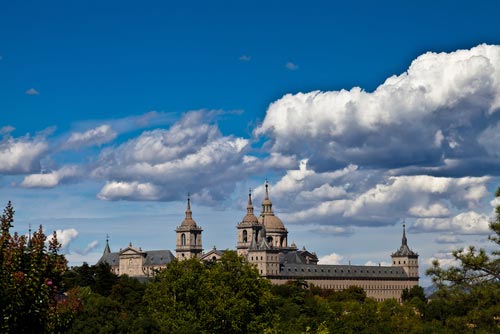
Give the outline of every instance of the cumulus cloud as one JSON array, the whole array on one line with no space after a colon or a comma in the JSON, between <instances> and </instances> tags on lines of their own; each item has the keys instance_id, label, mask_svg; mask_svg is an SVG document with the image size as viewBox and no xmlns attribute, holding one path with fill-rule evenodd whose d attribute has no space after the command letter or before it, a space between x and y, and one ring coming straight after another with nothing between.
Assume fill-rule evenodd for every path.
<instances>
[{"instance_id":1,"label":"cumulus cloud","mask_svg":"<svg viewBox=\"0 0 500 334\"><path fill-rule=\"evenodd\" d=\"M82 168L74 165L68 165L70 166L65 166L57 170L52 171L48 173L44 173L32 174L24 177L21 186L27 188L52 188L56 186L61 182L65 180L69 180L74 179L77 177L82 176L83 173Z\"/></svg>"},{"instance_id":2,"label":"cumulus cloud","mask_svg":"<svg viewBox=\"0 0 500 334\"><path fill-rule=\"evenodd\" d=\"M442 219L450 218L459 211L469 211L479 207L489 195L487 187L492 177L466 177L456 178L421 175L391 176L379 170L361 170L356 166L352 165L330 172L317 172L308 167L307 160L302 160L298 169L289 170L274 184L270 184L270 195L283 218L290 223L304 223L326 225L334 227L391 225L404 218L425 219L423 218ZM263 197L264 186L258 186L254 192L254 198Z\"/></svg>"},{"instance_id":3,"label":"cumulus cloud","mask_svg":"<svg viewBox=\"0 0 500 334\"><path fill-rule=\"evenodd\" d=\"M99 146L109 142L115 139L117 135L116 131L113 130L110 125L104 124L92 129L88 130L84 132L73 132L68 139L64 145L65 148L78 148L88 146L98 145Z\"/></svg>"},{"instance_id":4,"label":"cumulus cloud","mask_svg":"<svg viewBox=\"0 0 500 334\"><path fill-rule=\"evenodd\" d=\"M73 228L69 228L71 229L62 229L56 230L57 239L61 244L61 248L63 249L67 249L69 245L74 239L78 237L79 234L77 230Z\"/></svg>"},{"instance_id":5,"label":"cumulus cloud","mask_svg":"<svg viewBox=\"0 0 500 334\"><path fill-rule=\"evenodd\" d=\"M319 264L325 264L335 265L340 264L344 257L336 253L332 253L327 255L319 257L318 265Z\"/></svg>"},{"instance_id":6,"label":"cumulus cloud","mask_svg":"<svg viewBox=\"0 0 500 334\"><path fill-rule=\"evenodd\" d=\"M115 148L104 149L92 174L94 177L104 179L108 181L99 194L100 198L110 200L120 199L147 200L169 200L182 198L187 191L202 194L205 190L211 199L225 198L231 193L235 182L250 172L259 161L248 157L246 153L249 147L248 139L222 135L217 126L210 121L210 114L199 110L187 113L167 130L159 129L144 132L139 136Z\"/></svg>"},{"instance_id":7,"label":"cumulus cloud","mask_svg":"<svg viewBox=\"0 0 500 334\"><path fill-rule=\"evenodd\" d=\"M411 231L418 232L452 232L456 234L461 234L465 235L470 234L487 234L491 233L489 226L489 217L484 214L478 213L474 211L468 211L466 212L462 212L455 216L450 218L425 218L417 219L415 223L411 226Z\"/></svg>"},{"instance_id":8,"label":"cumulus cloud","mask_svg":"<svg viewBox=\"0 0 500 334\"><path fill-rule=\"evenodd\" d=\"M37 95L41 94L36 90L37 89L31 88L27 90L26 89L25 94L30 95Z\"/></svg>"},{"instance_id":9,"label":"cumulus cloud","mask_svg":"<svg viewBox=\"0 0 500 334\"><path fill-rule=\"evenodd\" d=\"M160 189L154 185L150 183L140 183L136 181L132 182L123 182L112 181L105 184L97 196L101 199L106 200L124 199L133 200L156 200L160 199Z\"/></svg>"},{"instance_id":10,"label":"cumulus cloud","mask_svg":"<svg viewBox=\"0 0 500 334\"><path fill-rule=\"evenodd\" d=\"M0 173L9 174L23 174L32 172L40 169L40 160L47 152L49 147L44 138L40 137L31 138L28 136L17 138L6 135L0 142Z\"/></svg>"},{"instance_id":11,"label":"cumulus cloud","mask_svg":"<svg viewBox=\"0 0 500 334\"><path fill-rule=\"evenodd\" d=\"M414 167L413 174L419 173L420 168L434 166L435 170L425 169L426 173L439 173L443 165L446 172L464 175L467 169L460 168L472 158L477 162L487 161L481 172L498 174L499 152L495 140L500 119L500 46L480 45L469 50L460 50L449 53L427 53L415 59L405 73L390 77L373 92L367 92L358 87L348 90L287 94L269 106L264 121L255 131L256 136L267 136L273 152L309 158L309 162L317 171L352 164L362 167L379 168L393 168ZM446 160L453 160L456 164L444 166Z\"/></svg>"}]
</instances>

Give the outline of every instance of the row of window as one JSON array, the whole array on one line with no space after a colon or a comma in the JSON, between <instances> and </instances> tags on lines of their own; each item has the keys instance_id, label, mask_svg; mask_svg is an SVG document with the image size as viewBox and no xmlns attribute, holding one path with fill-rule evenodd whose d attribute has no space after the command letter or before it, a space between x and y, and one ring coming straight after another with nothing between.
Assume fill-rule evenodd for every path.
<instances>
[{"instance_id":1,"label":"row of window","mask_svg":"<svg viewBox=\"0 0 500 334\"><path fill-rule=\"evenodd\" d=\"M313 271L309 268L308 267L307 272L319 272L318 271L318 269L314 269ZM370 270L360 270L360 273L370 273ZM345 270L341 269L340 268L339 273L343 273L344 271ZM348 273L352 272L351 271L349 268L345 271ZM327 269L326 273L330 273L332 271L329 269ZM301 268L300 272L305 272L304 268ZM383 270L383 273L386 274L388 273L387 270ZM320 269L320 272L325 272L325 270L324 269ZM292 272L291 268L288 268L288 272ZM378 270L378 273L381 274L382 272L382 270ZM294 271L296 272L299 270L296 268L294 268ZM333 272L336 273L337 273L337 269L334 269ZM389 270L389 273L391 274L394 272L391 270ZM376 270L372 270L372 273L376 273ZM357 270L353 270L354 273L357 273Z\"/></svg>"}]
</instances>

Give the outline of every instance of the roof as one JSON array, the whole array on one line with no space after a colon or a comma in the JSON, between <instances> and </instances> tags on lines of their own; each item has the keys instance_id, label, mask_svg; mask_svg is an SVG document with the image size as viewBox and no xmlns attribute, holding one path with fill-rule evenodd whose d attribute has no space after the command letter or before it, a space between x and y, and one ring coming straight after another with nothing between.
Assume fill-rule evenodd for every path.
<instances>
[{"instance_id":1,"label":"roof","mask_svg":"<svg viewBox=\"0 0 500 334\"><path fill-rule=\"evenodd\" d=\"M380 266L368 266L346 265L326 265L304 264L294 264L286 263L281 265L279 276L286 278L311 278L362 279L380 279L409 280L408 276L402 267Z\"/></svg>"},{"instance_id":2,"label":"roof","mask_svg":"<svg viewBox=\"0 0 500 334\"><path fill-rule=\"evenodd\" d=\"M142 253L145 256L144 265L154 266L157 265L164 265L170 263L175 257L170 250L152 250L150 251L146 251ZM111 266L119 266L119 260L120 252L111 252L103 255L96 264L107 263Z\"/></svg>"},{"instance_id":3,"label":"roof","mask_svg":"<svg viewBox=\"0 0 500 334\"><path fill-rule=\"evenodd\" d=\"M283 264L317 264L318 260L317 255L306 250L296 250L280 254L280 263Z\"/></svg>"},{"instance_id":4,"label":"roof","mask_svg":"<svg viewBox=\"0 0 500 334\"><path fill-rule=\"evenodd\" d=\"M196 223L193 219L192 217L192 213L190 205L190 198L188 195L187 204L187 208L185 212L185 218L182 222L180 226L181 227L193 228L197 228L197 224Z\"/></svg>"},{"instance_id":5,"label":"roof","mask_svg":"<svg viewBox=\"0 0 500 334\"><path fill-rule=\"evenodd\" d=\"M239 224L248 225L258 224L258 219L254 214L254 210L251 197L251 193L250 191L249 195L247 207L247 213L243 218L241 223Z\"/></svg>"},{"instance_id":6,"label":"roof","mask_svg":"<svg viewBox=\"0 0 500 334\"><path fill-rule=\"evenodd\" d=\"M400 248L390 256L395 257L402 256L411 257L418 257L418 254L410 249L407 243L407 240L405 230L405 225L403 225L403 229L402 244Z\"/></svg>"}]
</instances>

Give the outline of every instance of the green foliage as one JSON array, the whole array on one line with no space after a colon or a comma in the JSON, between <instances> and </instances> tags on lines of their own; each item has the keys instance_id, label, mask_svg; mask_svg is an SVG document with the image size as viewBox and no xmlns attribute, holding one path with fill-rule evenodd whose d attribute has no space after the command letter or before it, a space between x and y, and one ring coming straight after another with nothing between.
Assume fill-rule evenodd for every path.
<instances>
[{"instance_id":1,"label":"green foliage","mask_svg":"<svg viewBox=\"0 0 500 334\"><path fill-rule=\"evenodd\" d=\"M196 259L171 262L166 270L157 275L154 282L148 285L144 298L147 304L146 310L151 317L157 321L162 333L261 333L263 329L262 324L267 323L266 317L270 314L268 310L271 296L269 282L261 278L255 268L231 251L227 251L218 262L203 263Z\"/></svg>"},{"instance_id":2,"label":"green foliage","mask_svg":"<svg viewBox=\"0 0 500 334\"><path fill-rule=\"evenodd\" d=\"M57 240L55 232L46 246L46 237L41 226L30 239L23 235L11 234L10 230L13 226L15 212L10 201L0 217L1 224L0 247L0 332L11 333L50 333L64 331L64 327L72 313L60 300L59 291L62 275L66 268L66 259L58 253L61 246Z\"/></svg>"}]
</instances>

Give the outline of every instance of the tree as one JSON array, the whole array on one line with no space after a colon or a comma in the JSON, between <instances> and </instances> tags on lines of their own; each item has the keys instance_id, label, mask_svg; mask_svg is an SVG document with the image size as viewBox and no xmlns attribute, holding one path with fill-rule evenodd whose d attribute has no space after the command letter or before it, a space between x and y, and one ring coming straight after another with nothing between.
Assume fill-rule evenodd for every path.
<instances>
[{"instance_id":1,"label":"tree","mask_svg":"<svg viewBox=\"0 0 500 334\"><path fill-rule=\"evenodd\" d=\"M66 268L66 258L58 253L61 246L57 239L55 231L47 245L46 238L41 225L29 240L25 235L12 234L10 230L13 226L15 210L9 201L0 218L1 223L0 248L0 332L13 333L33 333L58 332L63 329L60 321L67 309L59 307L58 296L62 275Z\"/></svg>"},{"instance_id":2,"label":"tree","mask_svg":"<svg viewBox=\"0 0 500 334\"><path fill-rule=\"evenodd\" d=\"M476 284L493 281L499 282L500 278L500 249L493 251L489 256L483 248L477 250L475 246L470 246L466 249L459 249L453 252L452 254L458 265L450 267L446 269L441 268L438 260L433 261L431 268L427 270L427 275L432 276L432 280L440 289L447 285L456 286L467 289ZM490 222L490 229L495 233L489 236L489 240L500 246L500 204L496 208L496 215L494 221ZM500 199L500 186L495 193L495 198Z\"/></svg>"},{"instance_id":3,"label":"tree","mask_svg":"<svg viewBox=\"0 0 500 334\"><path fill-rule=\"evenodd\" d=\"M268 303L271 297L269 282L265 279L261 278L256 269L233 251L226 251L218 262L203 263L196 259L190 259L182 261L175 260L164 270L155 277L155 281L148 285L145 293L146 311L158 324L163 333L263 333L263 326L267 323L266 316L270 315Z\"/></svg>"}]
</instances>

